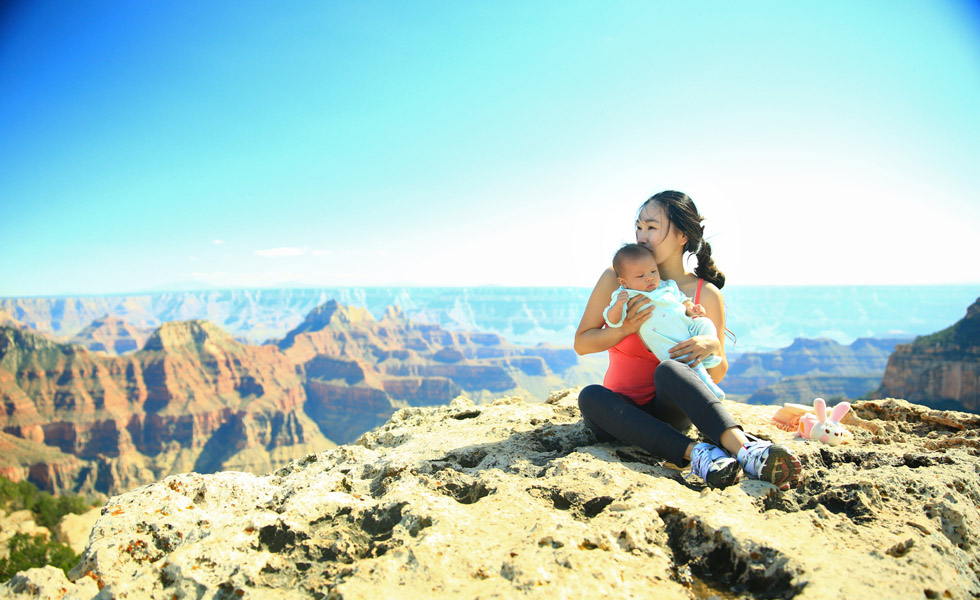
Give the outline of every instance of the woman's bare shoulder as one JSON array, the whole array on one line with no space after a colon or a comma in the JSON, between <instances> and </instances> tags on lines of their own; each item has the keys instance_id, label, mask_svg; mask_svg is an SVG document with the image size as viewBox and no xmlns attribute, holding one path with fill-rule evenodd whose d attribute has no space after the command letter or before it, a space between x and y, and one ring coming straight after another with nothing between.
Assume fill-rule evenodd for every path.
<instances>
[{"instance_id":1,"label":"woman's bare shoulder","mask_svg":"<svg viewBox=\"0 0 980 600\"><path fill-rule=\"evenodd\" d=\"M719 305L723 305L724 302L722 292L712 283L705 281L702 287L700 300L702 305L706 302L713 303Z\"/></svg>"},{"instance_id":2,"label":"woman's bare shoulder","mask_svg":"<svg viewBox=\"0 0 980 600\"><path fill-rule=\"evenodd\" d=\"M587 309L594 305L604 304L608 303L612 294L620 285L612 268L610 266L601 274L590 295Z\"/></svg>"},{"instance_id":3,"label":"woman's bare shoulder","mask_svg":"<svg viewBox=\"0 0 980 600\"><path fill-rule=\"evenodd\" d=\"M722 296L721 290L714 284L706 280L705 279L702 289L702 294L708 293L709 294L720 297Z\"/></svg>"},{"instance_id":4,"label":"woman's bare shoulder","mask_svg":"<svg viewBox=\"0 0 980 600\"><path fill-rule=\"evenodd\" d=\"M595 287L596 290L605 289L611 290L619 287L619 283L615 273L612 267L608 267L600 276Z\"/></svg>"}]
</instances>

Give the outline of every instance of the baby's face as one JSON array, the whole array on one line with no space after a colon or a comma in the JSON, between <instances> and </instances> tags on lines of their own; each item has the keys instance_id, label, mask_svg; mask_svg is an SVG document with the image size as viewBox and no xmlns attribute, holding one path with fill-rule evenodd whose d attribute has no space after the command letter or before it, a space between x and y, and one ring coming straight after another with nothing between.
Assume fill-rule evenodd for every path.
<instances>
[{"instance_id":1,"label":"baby's face","mask_svg":"<svg viewBox=\"0 0 980 600\"><path fill-rule=\"evenodd\" d=\"M651 256L649 259L645 258L637 259L626 262L623 268L623 276L618 278L619 283L625 288L633 290L647 291L651 291L657 288L661 281L657 266L655 259Z\"/></svg>"}]
</instances>

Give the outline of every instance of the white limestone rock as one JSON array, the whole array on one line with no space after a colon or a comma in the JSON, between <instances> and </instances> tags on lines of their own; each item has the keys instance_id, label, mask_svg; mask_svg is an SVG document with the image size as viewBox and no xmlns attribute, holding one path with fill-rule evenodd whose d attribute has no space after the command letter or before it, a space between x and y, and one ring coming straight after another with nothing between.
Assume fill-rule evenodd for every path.
<instances>
[{"instance_id":1,"label":"white limestone rock","mask_svg":"<svg viewBox=\"0 0 980 600\"><path fill-rule=\"evenodd\" d=\"M596 442L582 422L575 403L578 390L567 390L538 405L507 398L482 406L460 399L445 407L400 409L383 427L362 436L357 443L308 456L264 477L233 472L179 475L110 499L96 525L80 564L70 574L76 583L90 579L103 587L85 598L477 598L702 598L724 593L731 597L788 598L965 598L980 595L980 529L978 467L980 420L960 413L941 413L892 399L857 404L850 424L855 442L834 448L800 440L768 423L775 408L726 403L745 428L796 448L809 472L804 486L785 494L754 480L717 492L636 448ZM7 585L1 593L22 598Z\"/></svg>"},{"instance_id":2,"label":"white limestone rock","mask_svg":"<svg viewBox=\"0 0 980 600\"><path fill-rule=\"evenodd\" d=\"M70 581L61 569L49 565L42 568L34 568L18 573L9 581L0 588L0 600L19 598L37 598L47 600L88 600L97 595L99 591L97 582L89 577L83 577L75 582Z\"/></svg>"},{"instance_id":3,"label":"white limestone rock","mask_svg":"<svg viewBox=\"0 0 980 600\"><path fill-rule=\"evenodd\" d=\"M63 516L61 520L55 527L56 533L55 538L71 547L76 554L81 554L86 547L92 530L101 513L101 509L96 508L81 514L69 513Z\"/></svg>"}]
</instances>

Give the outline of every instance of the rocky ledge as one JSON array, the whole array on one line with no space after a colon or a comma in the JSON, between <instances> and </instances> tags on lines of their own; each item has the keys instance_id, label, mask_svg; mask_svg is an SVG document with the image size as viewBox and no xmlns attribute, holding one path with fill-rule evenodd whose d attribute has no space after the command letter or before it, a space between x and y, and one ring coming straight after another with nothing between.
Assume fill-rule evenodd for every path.
<instances>
[{"instance_id":1,"label":"rocky ledge","mask_svg":"<svg viewBox=\"0 0 980 600\"><path fill-rule=\"evenodd\" d=\"M583 425L575 403L577 390L566 390L537 405L508 397L480 407L461 397L448 406L400 409L385 425L351 444L308 456L264 477L232 472L176 475L109 500L70 581L53 568L23 572L0 589L0 597L113 598L546 598L958 598L980 597L980 460L980 416L932 410L894 398L857 403L847 423L855 435L852 444L835 448L800 440L768 423L774 407L728 404L747 429L797 449L808 472L802 487L785 493L751 479L719 492L632 447L597 443Z\"/></svg>"}]
</instances>

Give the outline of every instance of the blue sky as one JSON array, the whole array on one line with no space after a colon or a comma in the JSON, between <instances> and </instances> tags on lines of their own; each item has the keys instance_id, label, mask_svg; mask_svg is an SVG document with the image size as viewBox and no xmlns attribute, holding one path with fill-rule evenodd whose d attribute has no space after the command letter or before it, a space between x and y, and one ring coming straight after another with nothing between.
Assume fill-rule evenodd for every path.
<instances>
[{"instance_id":1,"label":"blue sky","mask_svg":"<svg viewBox=\"0 0 980 600\"><path fill-rule=\"evenodd\" d=\"M641 200L663 188L691 193L701 210L717 261L733 284L980 284L976 235L980 218L980 9L971 2L287 2L37 2L15 3L0 15L0 296L293 285L592 285L620 243L631 239L634 213Z\"/></svg>"}]
</instances>

